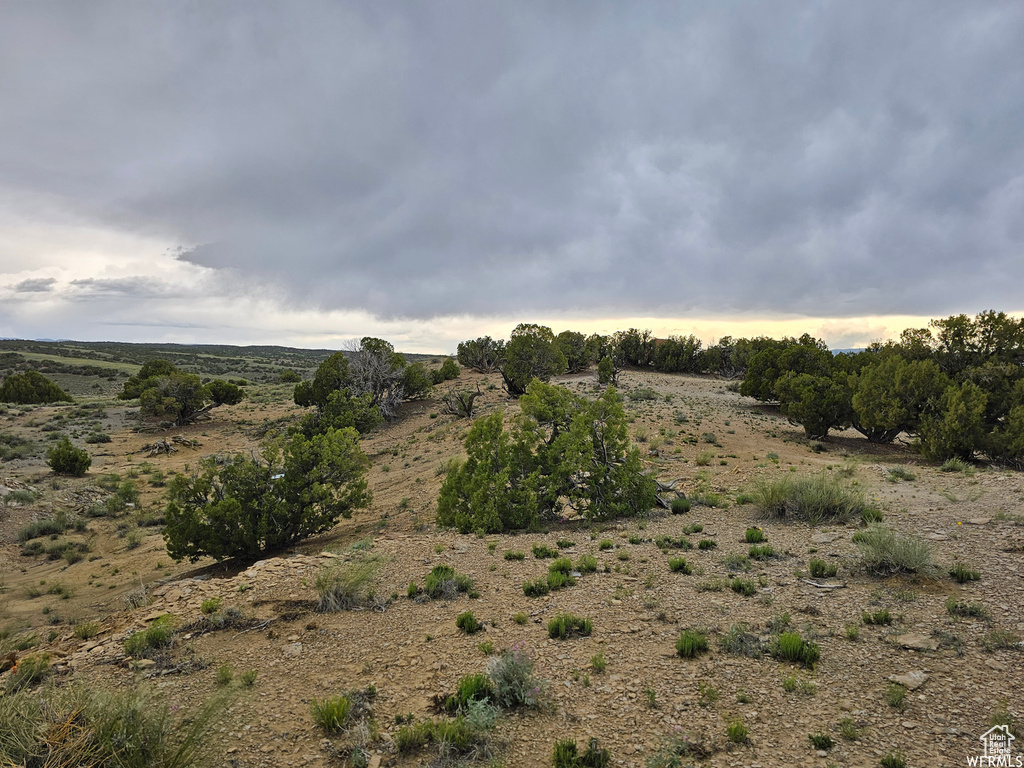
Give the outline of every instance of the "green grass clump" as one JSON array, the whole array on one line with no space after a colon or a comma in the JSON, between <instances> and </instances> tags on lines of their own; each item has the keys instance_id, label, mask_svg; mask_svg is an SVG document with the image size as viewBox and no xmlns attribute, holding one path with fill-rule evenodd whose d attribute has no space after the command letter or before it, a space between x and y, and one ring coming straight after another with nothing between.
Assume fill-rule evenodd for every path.
<instances>
[{"instance_id":1,"label":"green grass clump","mask_svg":"<svg viewBox=\"0 0 1024 768\"><path fill-rule=\"evenodd\" d=\"M478 673L464 676L460 680L455 693L445 699L444 708L448 714L453 715L467 712L470 702L484 702L493 701L496 693L494 685L489 677L484 674Z\"/></svg>"},{"instance_id":2,"label":"green grass clump","mask_svg":"<svg viewBox=\"0 0 1024 768\"><path fill-rule=\"evenodd\" d=\"M867 611L862 611L862 622L867 625L890 625L892 622L892 617L888 609L882 609L872 613Z\"/></svg>"},{"instance_id":3,"label":"green grass clump","mask_svg":"<svg viewBox=\"0 0 1024 768\"><path fill-rule=\"evenodd\" d=\"M894 483L901 480L908 481L912 481L916 480L916 476L914 472L902 465L892 467L888 469L888 480Z\"/></svg>"},{"instance_id":4,"label":"green grass clump","mask_svg":"<svg viewBox=\"0 0 1024 768\"><path fill-rule=\"evenodd\" d=\"M881 576L903 573L919 573L929 568L931 561L931 551L927 543L917 538L896 533L893 529L882 525L872 525L856 534L855 541L861 554L862 563L870 573Z\"/></svg>"},{"instance_id":5,"label":"green grass clump","mask_svg":"<svg viewBox=\"0 0 1024 768\"><path fill-rule=\"evenodd\" d=\"M573 635L588 636L592 635L593 625L591 619L579 617L568 613L564 613L556 616L549 621L547 626L549 638L564 640Z\"/></svg>"},{"instance_id":6,"label":"green grass clump","mask_svg":"<svg viewBox=\"0 0 1024 768\"><path fill-rule=\"evenodd\" d=\"M839 721L840 734L842 738L848 741L853 741L859 739L861 734L860 730L852 718L846 717Z\"/></svg>"},{"instance_id":7,"label":"green grass clump","mask_svg":"<svg viewBox=\"0 0 1024 768\"><path fill-rule=\"evenodd\" d=\"M599 543L598 547L600 551L604 551L612 549L614 546L614 542L609 539L602 539Z\"/></svg>"},{"instance_id":8,"label":"green grass clump","mask_svg":"<svg viewBox=\"0 0 1024 768\"><path fill-rule=\"evenodd\" d=\"M611 757L608 750L599 747L599 741L595 738L591 738L585 751L580 755L575 739L557 740L554 745L552 763L553 768L606 768L611 765Z\"/></svg>"},{"instance_id":9,"label":"green grass clump","mask_svg":"<svg viewBox=\"0 0 1024 768\"><path fill-rule=\"evenodd\" d=\"M845 522L860 516L867 505L863 491L846 484L836 478L823 473L812 477L796 478L785 477L761 482L755 488L756 503L764 517L783 519L792 518L816 525L828 522Z\"/></svg>"},{"instance_id":10,"label":"green grass clump","mask_svg":"<svg viewBox=\"0 0 1024 768\"><path fill-rule=\"evenodd\" d=\"M201 614L206 615L211 615L220 610L222 603L222 597L214 597L203 600L200 607Z\"/></svg>"},{"instance_id":11,"label":"green grass clump","mask_svg":"<svg viewBox=\"0 0 1024 768\"><path fill-rule=\"evenodd\" d=\"M812 558L809 562L809 569L810 575L814 578L830 578L836 576L838 568L836 564L827 562L818 558Z\"/></svg>"},{"instance_id":12,"label":"green grass clump","mask_svg":"<svg viewBox=\"0 0 1024 768\"><path fill-rule=\"evenodd\" d=\"M551 591L556 591L563 588L575 585L576 581L572 576L567 573L560 570L551 570L547 576L547 585Z\"/></svg>"},{"instance_id":13,"label":"green grass clump","mask_svg":"<svg viewBox=\"0 0 1024 768\"><path fill-rule=\"evenodd\" d=\"M764 541L765 537L762 529L755 527L746 529L745 534L745 542L751 544L758 544Z\"/></svg>"},{"instance_id":14,"label":"green grass clump","mask_svg":"<svg viewBox=\"0 0 1024 768\"><path fill-rule=\"evenodd\" d=\"M507 561L523 561L525 558L525 553L521 551L515 550L507 550L504 554L504 559Z\"/></svg>"},{"instance_id":15,"label":"green grass clump","mask_svg":"<svg viewBox=\"0 0 1024 768\"><path fill-rule=\"evenodd\" d=\"M671 571L675 573L681 573L685 575L692 575L692 567L688 565L685 558L680 557L678 558L671 558L668 560L668 564Z\"/></svg>"},{"instance_id":16,"label":"green grass clump","mask_svg":"<svg viewBox=\"0 0 1024 768\"><path fill-rule=\"evenodd\" d=\"M949 575L956 581L961 584L968 583L966 582L980 580L981 576L979 572L971 569L958 562L954 564L953 568L949 571Z\"/></svg>"},{"instance_id":17,"label":"green grass clump","mask_svg":"<svg viewBox=\"0 0 1024 768\"><path fill-rule=\"evenodd\" d=\"M532 581L526 581L523 585L523 591L525 596L530 597L537 597L545 595L550 592L550 587L547 579L542 578Z\"/></svg>"},{"instance_id":18,"label":"green grass clump","mask_svg":"<svg viewBox=\"0 0 1024 768\"><path fill-rule=\"evenodd\" d=\"M343 732L353 710L353 699L347 694L343 694L336 697L321 700L314 698L309 706L315 725L320 728L326 733L335 734Z\"/></svg>"},{"instance_id":19,"label":"green grass clump","mask_svg":"<svg viewBox=\"0 0 1024 768\"><path fill-rule=\"evenodd\" d=\"M907 768L906 760L901 751L895 750L882 757L880 761L880 768Z\"/></svg>"},{"instance_id":20,"label":"green grass clump","mask_svg":"<svg viewBox=\"0 0 1024 768\"><path fill-rule=\"evenodd\" d=\"M903 686L897 683L892 683L887 690L885 696L887 704L893 708L902 711L906 706L906 697L907 689Z\"/></svg>"},{"instance_id":21,"label":"green grass clump","mask_svg":"<svg viewBox=\"0 0 1024 768\"><path fill-rule=\"evenodd\" d=\"M585 554L578 559L576 565L576 569L581 573L592 573L597 572L598 562L595 556L589 554Z\"/></svg>"},{"instance_id":22,"label":"green grass clump","mask_svg":"<svg viewBox=\"0 0 1024 768\"><path fill-rule=\"evenodd\" d=\"M123 645L126 655L133 657L149 657L153 652L172 646L176 638L176 634L173 624L173 617L168 614L155 620L147 629L134 632L125 640Z\"/></svg>"},{"instance_id":23,"label":"green grass clump","mask_svg":"<svg viewBox=\"0 0 1024 768\"><path fill-rule=\"evenodd\" d=\"M946 609L949 614L957 617L988 618L989 613L985 606L978 602L958 602L954 596L950 596L946 602Z\"/></svg>"},{"instance_id":24,"label":"green grass clump","mask_svg":"<svg viewBox=\"0 0 1024 768\"><path fill-rule=\"evenodd\" d=\"M92 621L90 622L82 622L74 625L73 630L74 635L77 639L84 640L90 639L98 635L101 630L100 622Z\"/></svg>"},{"instance_id":25,"label":"green grass clump","mask_svg":"<svg viewBox=\"0 0 1024 768\"><path fill-rule=\"evenodd\" d=\"M525 625L529 620L529 616L524 612L519 611L512 618L513 622L519 625Z\"/></svg>"},{"instance_id":26,"label":"green grass clump","mask_svg":"<svg viewBox=\"0 0 1024 768\"><path fill-rule=\"evenodd\" d=\"M675 644L677 655L683 658L695 658L708 651L709 643L706 634L700 631L691 629L687 629L682 631Z\"/></svg>"},{"instance_id":27,"label":"green grass clump","mask_svg":"<svg viewBox=\"0 0 1024 768\"><path fill-rule=\"evenodd\" d=\"M772 656L779 660L802 664L807 667L812 669L820 658L820 646L816 643L804 640L798 632L785 632L780 634L772 646Z\"/></svg>"},{"instance_id":28,"label":"green grass clump","mask_svg":"<svg viewBox=\"0 0 1024 768\"><path fill-rule=\"evenodd\" d=\"M456 627L467 634L472 634L482 629L482 625L477 620L472 610L458 614L456 621Z\"/></svg>"},{"instance_id":29,"label":"green grass clump","mask_svg":"<svg viewBox=\"0 0 1024 768\"><path fill-rule=\"evenodd\" d=\"M334 612L353 609L365 602L368 596L367 589L377 571L379 563L373 560L357 560L351 562L339 563L321 568L317 574L315 585L317 596L316 611L321 612ZM218 599L204 601L204 606ZM211 612L216 612L219 608L219 602Z\"/></svg>"},{"instance_id":30,"label":"green grass clump","mask_svg":"<svg viewBox=\"0 0 1024 768\"><path fill-rule=\"evenodd\" d=\"M940 471L950 473L972 473L972 467L964 460L957 458L950 458L943 462L940 468Z\"/></svg>"},{"instance_id":31,"label":"green grass clump","mask_svg":"<svg viewBox=\"0 0 1024 768\"><path fill-rule=\"evenodd\" d=\"M729 722L726 731L727 738L730 743L742 744L748 742L749 731L740 718L738 717Z\"/></svg>"},{"instance_id":32,"label":"green grass clump","mask_svg":"<svg viewBox=\"0 0 1024 768\"><path fill-rule=\"evenodd\" d=\"M659 535L654 540L655 545L660 549L664 551L671 548L686 550L694 548L689 540L683 537L674 538L667 535Z\"/></svg>"},{"instance_id":33,"label":"green grass clump","mask_svg":"<svg viewBox=\"0 0 1024 768\"><path fill-rule=\"evenodd\" d=\"M393 738L398 755L407 755L422 749L429 745L437 745L445 757L468 755L476 751L486 750L488 735L485 728L470 722L464 715L451 720L434 721L428 720L405 726L398 730Z\"/></svg>"},{"instance_id":34,"label":"green grass clump","mask_svg":"<svg viewBox=\"0 0 1024 768\"><path fill-rule=\"evenodd\" d=\"M554 549L542 544L534 544L532 547L532 553L536 559L557 558L559 555L558 549Z\"/></svg>"},{"instance_id":35,"label":"green grass clump","mask_svg":"<svg viewBox=\"0 0 1024 768\"><path fill-rule=\"evenodd\" d=\"M746 597L750 597L756 594L758 589L757 585L753 580L737 577L731 580L730 587L733 591Z\"/></svg>"},{"instance_id":36,"label":"green grass clump","mask_svg":"<svg viewBox=\"0 0 1024 768\"><path fill-rule=\"evenodd\" d=\"M591 667L595 673L602 673L606 671L607 665L607 659L603 652L593 656L591 659Z\"/></svg>"},{"instance_id":37,"label":"green grass clump","mask_svg":"<svg viewBox=\"0 0 1024 768\"><path fill-rule=\"evenodd\" d=\"M227 710L228 693L217 694L198 709L173 712L166 702L149 689L133 687L116 693L75 686L49 686L37 691L22 690L0 697L0 764L26 766L91 766L107 768L195 768L225 764L217 752L217 724Z\"/></svg>"},{"instance_id":38,"label":"green grass clump","mask_svg":"<svg viewBox=\"0 0 1024 768\"><path fill-rule=\"evenodd\" d=\"M717 542L711 539L704 538L706 539L701 539L698 543L698 549L703 550L711 550L717 548Z\"/></svg>"},{"instance_id":39,"label":"green grass clump","mask_svg":"<svg viewBox=\"0 0 1024 768\"><path fill-rule=\"evenodd\" d=\"M425 579L424 591L431 599L449 599L457 597L459 593L473 593L473 582L471 578L465 575L459 574L450 565L439 565L434 567Z\"/></svg>"},{"instance_id":40,"label":"green grass clump","mask_svg":"<svg viewBox=\"0 0 1024 768\"><path fill-rule=\"evenodd\" d=\"M751 559L760 561L777 557L775 550L769 545L763 544L761 545L754 545L750 547L748 555Z\"/></svg>"},{"instance_id":41,"label":"green grass clump","mask_svg":"<svg viewBox=\"0 0 1024 768\"><path fill-rule=\"evenodd\" d=\"M6 680L5 689L9 694L16 691L33 686L49 678L52 673L50 653L32 653L21 658ZM0 743L2 743L2 737L0 737Z\"/></svg>"}]
</instances>

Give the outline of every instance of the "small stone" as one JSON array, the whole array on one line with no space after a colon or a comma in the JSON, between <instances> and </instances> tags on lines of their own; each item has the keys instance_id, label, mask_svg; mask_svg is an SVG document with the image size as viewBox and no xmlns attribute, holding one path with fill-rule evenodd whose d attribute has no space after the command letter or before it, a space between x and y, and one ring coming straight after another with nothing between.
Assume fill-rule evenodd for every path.
<instances>
[{"instance_id":1,"label":"small stone","mask_svg":"<svg viewBox=\"0 0 1024 768\"><path fill-rule=\"evenodd\" d=\"M888 679L892 682L900 684L909 690L915 690L921 686L927 680L928 676L924 671L919 670L915 670L899 675L891 675Z\"/></svg>"},{"instance_id":2,"label":"small stone","mask_svg":"<svg viewBox=\"0 0 1024 768\"><path fill-rule=\"evenodd\" d=\"M966 521L970 524L977 525L986 525L991 522L991 518L987 517L981 517L979 518L973 518Z\"/></svg>"},{"instance_id":3,"label":"small stone","mask_svg":"<svg viewBox=\"0 0 1024 768\"><path fill-rule=\"evenodd\" d=\"M301 656L303 646L301 642L294 642L284 646L283 650L285 657L294 658Z\"/></svg>"},{"instance_id":4,"label":"small stone","mask_svg":"<svg viewBox=\"0 0 1024 768\"><path fill-rule=\"evenodd\" d=\"M927 635L916 633L907 633L896 638L896 643L904 648L921 651L934 651L938 649L938 642Z\"/></svg>"}]
</instances>

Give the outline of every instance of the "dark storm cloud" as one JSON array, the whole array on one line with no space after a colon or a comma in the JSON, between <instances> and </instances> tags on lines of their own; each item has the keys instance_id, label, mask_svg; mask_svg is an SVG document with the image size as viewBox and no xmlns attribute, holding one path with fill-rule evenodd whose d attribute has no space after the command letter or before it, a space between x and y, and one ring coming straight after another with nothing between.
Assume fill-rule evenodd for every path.
<instances>
[{"instance_id":1,"label":"dark storm cloud","mask_svg":"<svg viewBox=\"0 0 1024 768\"><path fill-rule=\"evenodd\" d=\"M52 291L54 285L57 281L53 278L40 278L36 279L26 279L10 287L14 292L21 293L44 293Z\"/></svg>"},{"instance_id":2,"label":"dark storm cloud","mask_svg":"<svg viewBox=\"0 0 1024 768\"><path fill-rule=\"evenodd\" d=\"M7 4L0 8L0 178L15 189L61 195L70 211L113 227L166 236L192 248L178 258L222 272L224 285L238 285L239 275L281 291L298 307L364 308L384 317L537 313L554 310L671 316L779 312L832 316L1018 309L1024 273L1024 5L1016 3L904 2L648 3L312 2ZM78 290L140 291L154 287L97 281Z\"/></svg>"}]
</instances>

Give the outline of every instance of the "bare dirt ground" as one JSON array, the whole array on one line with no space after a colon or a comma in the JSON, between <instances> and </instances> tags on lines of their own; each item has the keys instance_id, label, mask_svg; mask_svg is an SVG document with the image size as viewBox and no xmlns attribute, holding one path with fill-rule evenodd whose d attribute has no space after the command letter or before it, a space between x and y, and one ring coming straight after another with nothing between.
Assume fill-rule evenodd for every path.
<instances>
[{"instance_id":1,"label":"bare dirt ground","mask_svg":"<svg viewBox=\"0 0 1024 768\"><path fill-rule=\"evenodd\" d=\"M254 450L263 431L298 415L285 387L263 387L254 399L214 411L213 421L174 432L201 444L151 458L139 450L158 435L136 432L130 409L110 404L102 421L113 442L91 447L95 463L85 479L55 478L39 458L0 464L0 487L34 491L36 500L6 503L0 518L0 628L7 627L7 643L27 638L54 654L57 681L111 687L148 685L184 708L215 693L218 667L258 671L255 686L237 688L216 737L226 766L338 766L337 744L313 727L309 701L374 684L379 765L427 765L425 753L400 759L389 746L399 716L431 717L433 696L451 693L462 675L485 670L480 643L527 649L546 685L542 708L502 715L494 732L503 766L548 766L556 738L597 736L617 765L644 766L666 734L689 733L710 752L693 763L710 766L878 766L881 756L899 748L910 766L959 766L981 751L979 740L1001 699L1019 719L1024 713L1024 670L1019 642L1024 629L1024 475L993 468L950 474L919 460L908 446L874 447L851 431L811 445L779 413L730 391L717 379L627 372L621 377L625 395L650 387L658 398L625 401L632 429L657 477L698 500L689 513L591 525L572 520L544 533L479 537L435 529L433 522L444 464L460 454L468 422L443 414L436 400L408 404L400 420L365 439L374 504L325 535L281 556L243 567L170 561L156 526L135 528L125 522L162 506L163 486L151 484L154 469L168 476L206 455ZM845 476L865 490L897 530L928 540L936 567L931 575L882 579L866 574L852 538L859 525L820 527L760 520L753 505L736 503L759 479L819 472ZM107 494L95 482L112 472L145 488L138 509L121 518L87 518L87 529L64 537L89 544L89 553L75 563L19 555L18 528L62 509L77 513ZM376 608L325 614L313 612L315 573L326 563L376 556ZM727 653L717 642L735 623L766 639L788 613L790 626L821 645L821 660L812 672L763 654L755 658ZM600 568L571 587L537 599L523 596L522 582L545 576L549 561L532 557L532 545L560 542L568 556L595 554ZM166 612L187 630L167 658L138 665L125 658L122 639ZM481 596L422 602L406 598L406 589L440 563L472 577ZM685 551L692 575L672 573L654 540L661 535L714 542L714 548ZM197 629L201 602L212 596L242 610L246 622L216 631ZM62 408L11 409L0 421L5 430L34 437ZM546 620L565 610L594 620L591 637L549 641ZM504 399L498 377L464 373L459 385L482 386L477 415L517 407ZM686 627L709 631L712 650L695 661L676 656L674 642ZM744 532L759 525L779 557L750 561ZM811 555L839 566L828 590L806 582ZM948 596L984 606L984 617L955 617L945 607ZM468 636L455 628L456 615L471 608L486 630ZM904 703L896 708L886 701L893 677L911 675ZM982 573L979 581L958 585L947 574L957 560ZM725 726L737 717L750 729L747 744L729 743ZM77 640L71 627L93 619L103 626L96 638ZM887 609L893 619L889 625L863 625L861 613ZM756 582L756 594L746 598L727 586L735 576ZM558 381L582 393L594 390L593 374ZM807 737L822 731L836 739L832 750L817 752ZM124 597L143 584L150 603L130 610ZM891 482L889 468L905 465L916 479ZM849 718L858 738L842 739L839 722ZM597 653L608 659L605 672L591 668ZM506 560L505 551L523 551L525 560Z\"/></svg>"}]
</instances>

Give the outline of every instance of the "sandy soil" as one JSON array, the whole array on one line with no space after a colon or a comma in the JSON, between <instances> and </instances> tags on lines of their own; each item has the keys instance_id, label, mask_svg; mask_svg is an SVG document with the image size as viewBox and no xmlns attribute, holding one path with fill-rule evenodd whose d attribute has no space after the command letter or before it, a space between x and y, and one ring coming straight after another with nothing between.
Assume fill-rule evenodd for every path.
<instances>
[{"instance_id":1,"label":"sandy soil","mask_svg":"<svg viewBox=\"0 0 1024 768\"><path fill-rule=\"evenodd\" d=\"M722 506L694 505L690 512L594 526L572 521L546 533L479 537L435 530L433 523L443 464L459 454L468 423L443 414L435 400L408 404L401 420L366 439L374 504L327 535L251 567L170 561L156 527L117 531L119 520L89 518L87 530L67 538L89 542L90 553L76 564L22 557L15 534L26 522L103 497L95 482L103 472L148 479L143 461L168 475L209 454L254 450L264 427L297 415L283 388L267 388L263 398L215 411L213 421L176 432L202 445L148 458L140 447L153 441L121 406L108 408L104 425L114 440L96 448L92 471L82 480L55 478L38 459L0 464L0 486L36 490L42 497L30 504L9 503L0 522L0 570L4 592L0 625L55 654L57 679L106 686L152 685L177 706L199 703L216 691L219 666L258 671L256 685L236 690L217 738L226 766L336 766L341 738L325 739L310 719L309 701L373 684L379 693L372 709L381 735L373 750L382 765L428 765L427 754L399 759L389 747L397 716L430 717L434 695L450 693L462 675L483 670L487 660L479 645L527 648L546 687L542 709L502 715L493 734L504 766L549 766L555 739L598 737L617 765L644 765L666 734L689 732L711 753L694 763L711 766L878 766L881 755L900 748L911 766L964 766L1000 699L1024 717L1024 678L1020 645L990 650L995 631L1024 634L1024 475L980 466L972 475L940 472L903 445L874 447L851 431L812 445L777 412L740 396L712 378L625 373L623 392L652 387L658 400L626 401L632 424L656 476L695 497L721 497ZM735 502L761 478L816 472L844 474L866 491L896 529L928 540L936 567L933 575L880 579L865 573L852 537L858 526L820 526L759 520L754 506ZM821 661L812 672L774 659L728 654L717 641L737 622L767 639L770 622L786 613L795 628L821 645ZM323 564L368 556L377 557L376 608L315 614L313 581ZM540 598L524 597L522 582L546 575L548 562L531 556L531 545L561 540L572 559L592 552L601 566L572 587ZM124 657L121 641L167 611L185 628L175 649L158 663L135 664ZM406 598L406 587L443 562L472 577L481 597L419 602ZM780 558L746 562L758 592L747 598L730 590L728 556L747 556L744 531L758 524ZM715 541L714 549L685 551L692 575L673 574L653 540L662 535ZM247 621L218 631L200 631L200 604L210 596L241 609ZM561 642L547 639L546 621L564 610L594 619L593 635ZM498 377L464 373L462 382L483 388L477 414L517 407L503 398ZM2 416L4 430L33 435L57 410L39 407ZM674 642L685 627L710 632L711 651L695 661L676 656ZM821 589L805 581L810 556L838 564L837 589ZM885 701L891 677L923 672L900 710ZM945 609L948 596L984 605L988 618L954 618ZM456 629L455 615L470 609L488 626L472 637ZM957 560L981 572L982 580L959 585L946 574ZM725 725L738 716L750 730L747 744L728 743ZM76 640L71 627L86 620L100 620L103 632L88 640ZM146 484L140 508L157 512L164 489ZM863 625L860 614L885 609L894 617L891 625ZM808 735L829 732L837 742L829 752L815 752ZM145 584L151 603L127 609L125 595ZM593 390L594 376L563 377L561 383L583 392ZM859 739L841 739L838 723L848 717L858 726ZM905 465L917 479L891 482L888 469ZM608 660L603 674L590 667L599 652ZM522 562L503 559L509 549L527 553ZM910 635L936 649L913 650ZM697 522L704 530L685 536L683 529ZM530 617L522 626L512 620L521 611Z\"/></svg>"}]
</instances>

